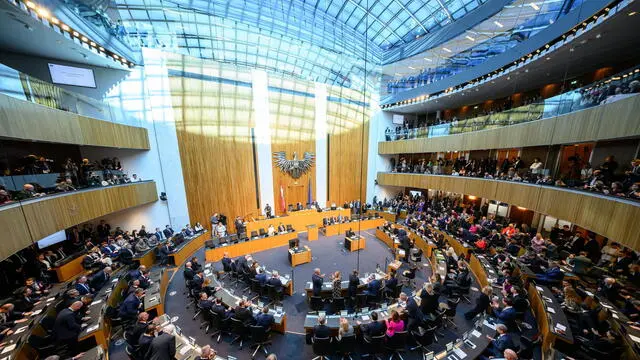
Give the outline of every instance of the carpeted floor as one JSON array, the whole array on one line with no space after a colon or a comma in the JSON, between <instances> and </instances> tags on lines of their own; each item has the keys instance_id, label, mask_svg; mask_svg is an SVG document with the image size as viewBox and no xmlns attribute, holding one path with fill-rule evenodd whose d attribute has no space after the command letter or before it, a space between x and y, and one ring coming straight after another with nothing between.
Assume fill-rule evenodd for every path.
<instances>
[{"instance_id":1,"label":"carpeted floor","mask_svg":"<svg viewBox=\"0 0 640 360\"><path fill-rule=\"evenodd\" d=\"M304 237L300 239L300 246L308 245L312 251L312 262L292 269L289 264L286 247L253 254L254 258L268 269L278 270L282 274L290 273L294 281L294 295L284 299L283 306L287 316L287 333L284 335L273 333L269 351L277 354L279 359L310 359L314 357L311 346L305 344L303 322L309 308L306 302L304 289L306 282L310 281L313 269L317 267L328 276L332 271L340 270L344 275L350 273L354 268L358 268L361 274L374 271L378 265L383 269L394 256L385 244L374 237L374 229L361 232L366 238L366 249L351 253L345 251L343 245L344 235L325 237L320 235L318 241L308 242ZM196 343L200 345L210 344L223 356L232 355L239 359L250 359L252 351L247 342L241 351L236 344L230 345L230 338L225 338L219 345L199 327L200 319L192 320L194 309L186 306L186 296L182 294L185 288L182 273L182 269L178 269L170 281L166 296L165 313L178 318L176 324L182 328L183 333L196 339ZM438 342L432 345L432 350L436 352L443 350L446 343L455 339L460 334L467 330L472 325L461 315L472 306L464 301L459 304L455 322L458 329L450 328L443 330L444 336L438 338ZM110 357L114 360L121 360L126 358L122 344L118 345L112 342ZM419 287L431 273L431 268L424 258L425 264L415 278ZM405 359L423 359L420 351L406 352ZM204 264L204 249L200 249L196 254ZM526 322L535 324L530 315ZM258 354L256 358L264 358L264 354ZM441 298L442 303L447 300Z\"/></svg>"}]
</instances>

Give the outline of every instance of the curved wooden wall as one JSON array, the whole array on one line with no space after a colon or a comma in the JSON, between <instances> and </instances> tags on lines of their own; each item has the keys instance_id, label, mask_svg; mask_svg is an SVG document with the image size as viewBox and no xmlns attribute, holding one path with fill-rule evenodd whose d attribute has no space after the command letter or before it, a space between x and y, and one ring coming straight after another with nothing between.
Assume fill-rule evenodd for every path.
<instances>
[{"instance_id":1,"label":"curved wooden wall","mask_svg":"<svg viewBox=\"0 0 640 360\"><path fill-rule=\"evenodd\" d=\"M149 150L149 139L147 129L113 123L83 116L69 112L55 109L14 98L0 93L0 137L25 140L45 141L59 143Z\"/></svg>"},{"instance_id":2,"label":"curved wooden wall","mask_svg":"<svg viewBox=\"0 0 640 360\"><path fill-rule=\"evenodd\" d=\"M378 173L377 180L380 185L385 185L438 190L476 196L493 200L498 200L509 204L523 207L544 214L568 221L624 244L636 250L640 249L640 203L618 198L608 197L593 193L582 192L566 189L537 185L494 180L449 176L383 173Z\"/></svg>"},{"instance_id":3,"label":"curved wooden wall","mask_svg":"<svg viewBox=\"0 0 640 360\"><path fill-rule=\"evenodd\" d=\"M577 143L640 136L640 122L637 115L640 111L640 94L612 103L542 120L499 128L433 138L425 138L385 142L378 142L378 154L428 153L433 152L478 150L527 147L534 146Z\"/></svg>"},{"instance_id":4,"label":"curved wooden wall","mask_svg":"<svg viewBox=\"0 0 640 360\"><path fill-rule=\"evenodd\" d=\"M19 250L29 246L34 242L56 232L87 221L118 211L156 201L157 193L155 182L151 181L60 194L60 195L25 201L0 208L0 226L4 231L0 248L0 261Z\"/></svg>"}]
</instances>

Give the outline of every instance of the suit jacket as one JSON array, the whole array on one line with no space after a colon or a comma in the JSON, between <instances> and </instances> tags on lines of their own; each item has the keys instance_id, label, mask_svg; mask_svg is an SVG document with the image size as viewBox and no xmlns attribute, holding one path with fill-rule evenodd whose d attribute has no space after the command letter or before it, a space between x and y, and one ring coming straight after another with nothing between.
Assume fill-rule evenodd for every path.
<instances>
[{"instance_id":1,"label":"suit jacket","mask_svg":"<svg viewBox=\"0 0 640 360\"><path fill-rule=\"evenodd\" d=\"M91 279L91 287L98 291L109 281L110 277L102 270L101 270L95 274Z\"/></svg>"},{"instance_id":2,"label":"suit jacket","mask_svg":"<svg viewBox=\"0 0 640 360\"><path fill-rule=\"evenodd\" d=\"M184 278L188 281L192 281L195 275L195 273L192 268L185 268L183 274Z\"/></svg>"},{"instance_id":3,"label":"suit jacket","mask_svg":"<svg viewBox=\"0 0 640 360\"><path fill-rule=\"evenodd\" d=\"M506 325L509 330L517 328L515 323L516 317L516 310L512 307L508 307L503 309L494 309L494 312L499 323Z\"/></svg>"},{"instance_id":4,"label":"suit jacket","mask_svg":"<svg viewBox=\"0 0 640 360\"><path fill-rule=\"evenodd\" d=\"M74 311L68 308L65 308L58 314L54 323L53 332L55 335L56 340L65 341L77 338L80 333L82 329Z\"/></svg>"},{"instance_id":5,"label":"suit jacket","mask_svg":"<svg viewBox=\"0 0 640 360\"><path fill-rule=\"evenodd\" d=\"M363 333L368 337L378 336L383 334L386 330L386 326L384 322L382 321L375 321L363 326Z\"/></svg>"},{"instance_id":6,"label":"suit jacket","mask_svg":"<svg viewBox=\"0 0 640 360\"><path fill-rule=\"evenodd\" d=\"M147 354L151 343L155 336L148 336L144 334L143 334L138 338L138 342L139 350L140 354Z\"/></svg>"},{"instance_id":7,"label":"suit jacket","mask_svg":"<svg viewBox=\"0 0 640 360\"><path fill-rule=\"evenodd\" d=\"M422 321L423 317L423 315L420 310L416 302L413 298L414 297L409 297L407 301L406 308L409 319L410 317L419 321Z\"/></svg>"},{"instance_id":8,"label":"suit jacket","mask_svg":"<svg viewBox=\"0 0 640 360\"><path fill-rule=\"evenodd\" d=\"M145 359L150 360L174 360L175 358L176 350L175 339L173 335L162 333L153 339L150 344L148 350L146 354Z\"/></svg>"},{"instance_id":9,"label":"suit jacket","mask_svg":"<svg viewBox=\"0 0 640 360\"><path fill-rule=\"evenodd\" d=\"M199 300L198 304L200 308L201 308L206 311L210 310L213 306L214 305L213 301L209 300Z\"/></svg>"},{"instance_id":10,"label":"suit jacket","mask_svg":"<svg viewBox=\"0 0 640 360\"><path fill-rule=\"evenodd\" d=\"M313 329L313 336L317 338L326 338L330 337L330 329L325 325L316 325Z\"/></svg>"},{"instance_id":11,"label":"suit jacket","mask_svg":"<svg viewBox=\"0 0 640 360\"><path fill-rule=\"evenodd\" d=\"M421 310L424 314L428 314L435 313L438 308L439 304L438 299L439 301L439 295L435 293L432 295L428 294L425 290L422 290L421 295Z\"/></svg>"},{"instance_id":12,"label":"suit jacket","mask_svg":"<svg viewBox=\"0 0 640 360\"><path fill-rule=\"evenodd\" d=\"M270 285L274 286L276 291L280 293L284 292L283 291L283 285L280 279L271 277L271 278L267 280L267 284Z\"/></svg>"},{"instance_id":13,"label":"suit jacket","mask_svg":"<svg viewBox=\"0 0 640 360\"><path fill-rule=\"evenodd\" d=\"M375 296L377 296L380 289L380 281L376 279L370 281L367 286L367 291L368 295Z\"/></svg>"},{"instance_id":14,"label":"suit jacket","mask_svg":"<svg viewBox=\"0 0 640 360\"><path fill-rule=\"evenodd\" d=\"M255 318L256 322L256 325L261 326L266 330L270 329L271 325L275 322L274 316L273 315L268 313L267 314L260 312L262 313L258 314Z\"/></svg>"},{"instance_id":15,"label":"suit jacket","mask_svg":"<svg viewBox=\"0 0 640 360\"><path fill-rule=\"evenodd\" d=\"M132 329L130 331L130 341L133 342L132 346L134 346L138 345L139 340L141 336L146 330L148 326L149 325L145 322L136 322Z\"/></svg>"},{"instance_id":16,"label":"suit jacket","mask_svg":"<svg viewBox=\"0 0 640 360\"><path fill-rule=\"evenodd\" d=\"M136 269L129 271L130 272L128 274L131 281L139 279L142 275L142 273L140 270Z\"/></svg>"},{"instance_id":17,"label":"suit jacket","mask_svg":"<svg viewBox=\"0 0 640 360\"><path fill-rule=\"evenodd\" d=\"M502 334L493 340L493 346L501 353L503 353L505 349L515 349L515 346L513 341L510 335L508 334Z\"/></svg>"},{"instance_id":18,"label":"suit jacket","mask_svg":"<svg viewBox=\"0 0 640 360\"><path fill-rule=\"evenodd\" d=\"M171 253L171 249L170 249L168 244L165 244L159 248L159 253L161 257L166 257Z\"/></svg>"},{"instance_id":19,"label":"suit jacket","mask_svg":"<svg viewBox=\"0 0 640 360\"><path fill-rule=\"evenodd\" d=\"M140 299L137 298L134 293L130 293L125 299L120 306L119 311L119 317L131 318L137 316L139 307L141 303Z\"/></svg>"},{"instance_id":20,"label":"suit jacket","mask_svg":"<svg viewBox=\"0 0 640 360\"><path fill-rule=\"evenodd\" d=\"M245 324L248 324L254 321L252 313L249 309L241 307L237 307L234 312L234 313L233 317L241 321Z\"/></svg>"},{"instance_id":21,"label":"suit jacket","mask_svg":"<svg viewBox=\"0 0 640 360\"><path fill-rule=\"evenodd\" d=\"M264 286L267 282L267 274L265 273L259 273L261 274L257 274L255 277L259 282L261 286Z\"/></svg>"},{"instance_id":22,"label":"suit jacket","mask_svg":"<svg viewBox=\"0 0 640 360\"><path fill-rule=\"evenodd\" d=\"M322 288L323 282L324 282L322 277L316 274L312 275L313 295L316 296L320 296Z\"/></svg>"},{"instance_id":23,"label":"suit jacket","mask_svg":"<svg viewBox=\"0 0 640 360\"><path fill-rule=\"evenodd\" d=\"M470 311L478 314L486 311L488 308L490 304L490 299L486 294L482 293L480 293L480 295L476 300L476 301L474 308Z\"/></svg>"},{"instance_id":24,"label":"suit jacket","mask_svg":"<svg viewBox=\"0 0 640 360\"><path fill-rule=\"evenodd\" d=\"M200 288L204 281L203 278L196 274L193 278L191 283L191 287L194 288Z\"/></svg>"},{"instance_id":25,"label":"suit jacket","mask_svg":"<svg viewBox=\"0 0 640 360\"><path fill-rule=\"evenodd\" d=\"M227 269L231 269L231 264L232 260L229 258L223 258L221 261L223 265L223 269L226 271L230 271Z\"/></svg>"},{"instance_id":26,"label":"suit jacket","mask_svg":"<svg viewBox=\"0 0 640 360\"><path fill-rule=\"evenodd\" d=\"M80 283L76 283L75 288L77 290L81 296L84 295L89 294L91 291L90 286L86 283L82 284Z\"/></svg>"},{"instance_id":27,"label":"suit jacket","mask_svg":"<svg viewBox=\"0 0 640 360\"><path fill-rule=\"evenodd\" d=\"M173 234L173 230L171 229L165 229L164 228L163 233L167 239L171 237Z\"/></svg>"}]
</instances>

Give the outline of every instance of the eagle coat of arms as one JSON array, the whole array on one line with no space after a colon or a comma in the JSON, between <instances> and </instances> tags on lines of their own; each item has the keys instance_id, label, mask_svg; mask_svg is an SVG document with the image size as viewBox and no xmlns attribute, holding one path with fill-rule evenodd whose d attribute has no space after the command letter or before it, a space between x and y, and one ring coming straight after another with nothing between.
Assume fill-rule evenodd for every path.
<instances>
[{"instance_id":1,"label":"eagle coat of arms","mask_svg":"<svg viewBox=\"0 0 640 360\"><path fill-rule=\"evenodd\" d=\"M275 165L279 168L281 172L287 173L294 179L299 179L303 175L310 171L314 161L314 154L310 152L304 152L303 159L297 159L297 153L293 151L293 159L291 160L287 159L284 150L279 152L274 152L273 157Z\"/></svg>"}]
</instances>

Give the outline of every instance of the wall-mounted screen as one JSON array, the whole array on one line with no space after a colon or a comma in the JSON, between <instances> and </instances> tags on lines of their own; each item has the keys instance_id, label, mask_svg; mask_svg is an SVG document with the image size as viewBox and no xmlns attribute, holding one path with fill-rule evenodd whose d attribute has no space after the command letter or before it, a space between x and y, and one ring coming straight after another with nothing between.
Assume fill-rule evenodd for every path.
<instances>
[{"instance_id":1,"label":"wall-mounted screen","mask_svg":"<svg viewBox=\"0 0 640 360\"><path fill-rule=\"evenodd\" d=\"M77 86L84 87L96 88L94 73L92 69L75 67L56 64L48 63L51 78L53 83L58 84Z\"/></svg>"},{"instance_id":2,"label":"wall-mounted screen","mask_svg":"<svg viewBox=\"0 0 640 360\"><path fill-rule=\"evenodd\" d=\"M404 123L404 115L400 115L394 114L392 120L393 124L403 125Z\"/></svg>"},{"instance_id":3,"label":"wall-mounted screen","mask_svg":"<svg viewBox=\"0 0 640 360\"><path fill-rule=\"evenodd\" d=\"M37 242L38 247L39 249L43 249L50 246L61 242L66 240L66 234L64 230L60 230L62 231L57 232L46 237L38 241Z\"/></svg>"}]
</instances>

